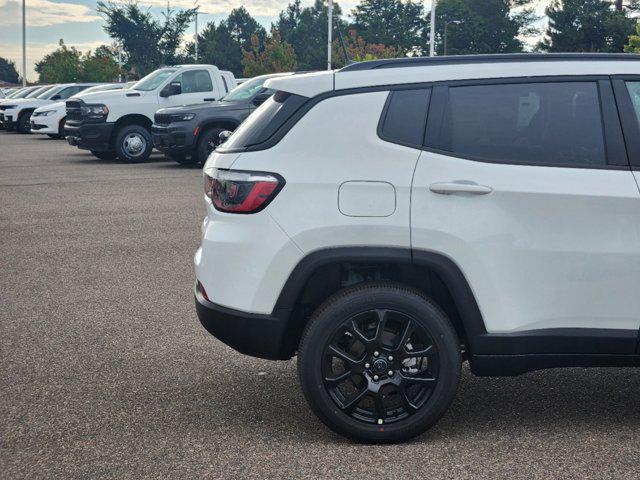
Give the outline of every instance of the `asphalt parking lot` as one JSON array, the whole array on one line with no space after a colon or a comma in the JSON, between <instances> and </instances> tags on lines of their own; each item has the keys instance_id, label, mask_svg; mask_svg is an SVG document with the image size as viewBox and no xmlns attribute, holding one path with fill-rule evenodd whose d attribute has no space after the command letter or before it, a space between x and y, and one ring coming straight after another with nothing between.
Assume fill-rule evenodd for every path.
<instances>
[{"instance_id":1,"label":"asphalt parking lot","mask_svg":"<svg viewBox=\"0 0 640 480\"><path fill-rule=\"evenodd\" d=\"M517 378L476 378L466 370L456 402L438 426L411 443L391 446L370 446L351 443L327 430L308 409L298 385L294 361L272 362L242 356L208 335L196 319L192 297L192 256L199 242L199 230L204 211L200 170L181 167L155 155L149 163L134 165L102 160L48 137L0 132L0 479L63 478L231 478L235 479L368 478L490 479L605 478L631 479L640 476L640 371L632 369L570 369L531 373Z\"/></svg>"}]
</instances>

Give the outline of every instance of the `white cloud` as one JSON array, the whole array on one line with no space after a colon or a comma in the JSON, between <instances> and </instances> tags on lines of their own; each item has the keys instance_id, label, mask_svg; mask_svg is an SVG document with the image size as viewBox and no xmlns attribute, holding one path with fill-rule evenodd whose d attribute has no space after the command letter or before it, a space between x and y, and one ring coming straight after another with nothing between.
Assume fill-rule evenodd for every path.
<instances>
[{"instance_id":1,"label":"white cloud","mask_svg":"<svg viewBox=\"0 0 640 480\"><path fill-rule=\"evenodd\" d=\"M34 81L38 78L34 70L35 63L41 60L45 55L54 51L59 47L59 43L29 42L27 46L27 77L28 81ZM10 43L3 46L2 56L15 62L19 74L22 68L22 48L20 43ZM94 50L98 47L109 42L101 41L89 41L87 42L74 42L72 46L85 53L89 50Z\"/></svg>"},{"instance_id":2,"label":"white cloud","mask_svg":"<svg viewBox=\"0 0 640 480\"><path fill-rule=\"evenodd\" d=\"M277 16L281 11L285 9L291 0L199 0L200 12L206 14L222 14L227 15L232 9L244 6L251 15L256 16ZM192 8L194 5L194 0L170 0L170 7L181 8ZM167 8L167 0L142 0L139 5L142 5ZM346 15L358 2L358 0L349 0L341 1L337 1ZM313 4L315 0L302 0L302 5L305 6Z\"/></svg>"},{"instance_id":3,"label":"white cloud","mask_svg":"<svg viewBox=\"0 0 640 480\"><path fill-rule=\"evenodd\" d=\"M27 21L27 25L31 27L36 27L58 25L76 22L91 22L100 21L101 19L92 9L87 6L73 3L59 2L48 0L28 0L26 14ZM6 26L19 25L22 20L22 9L21 2L17 0L0 0L0 11L2 11L0 18L0 26Z\"/></svg>"}]
</instances>

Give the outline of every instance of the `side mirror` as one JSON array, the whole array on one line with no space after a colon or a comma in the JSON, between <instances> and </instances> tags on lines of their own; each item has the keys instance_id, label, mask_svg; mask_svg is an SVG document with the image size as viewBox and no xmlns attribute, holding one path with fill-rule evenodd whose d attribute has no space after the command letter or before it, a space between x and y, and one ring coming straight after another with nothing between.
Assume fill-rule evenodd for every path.
<instances>
[{"instance_id":1,"label":"side mirror","mask_svg":"<svg viewBox=\"0 0 640 480\"><path fill-rule=\"evenodd\" d=\"M52 96L50 100L60 100L61 98L60 94L55 94L57 95Z\"/></svg>"},{"instance_id":2,"label":"side mirror","mask_svg":"<svg viewBox=\"0 0 640 480\"><path fill-rule=\"evenodd\" d=\"M162 97L168 97L176 95L180 95L182 92L181 86L181 82L172 82L165 86L160 93L161 98Z\"/></svg>"},{"instance_id":3,"label":"side mirror","mask_svg":"<svg viewBox=\"0 0 640 480\"><path fill-rule=\"evenodd\" d=\"M219 135L219 145L225 143L232 134L234 132L232 132L228 130L223 130Z\"/></svg>"},{"instance_id":4,"label":"side mirror","mask_svg":"<svg viewBox=\"0 0 640 480\"><path fill-rule=\"evenodd\" d=\"M261 104L272 96L272 92L262 92L257 94L254 98L252 102L255 106L257 106Z\"/></svg>"}]
</instances>

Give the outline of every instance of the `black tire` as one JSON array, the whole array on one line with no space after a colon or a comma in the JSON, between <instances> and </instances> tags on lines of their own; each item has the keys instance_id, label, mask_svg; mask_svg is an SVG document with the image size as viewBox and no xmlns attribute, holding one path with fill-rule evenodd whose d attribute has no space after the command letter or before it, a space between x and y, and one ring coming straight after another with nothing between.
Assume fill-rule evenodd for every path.
<instances>
[{"instance_id":1,"label":"black tire","mask_svg":"<svg viewBox=\"0 0 640 480\"><path fill-rule=\"evenodd\" d=\"M57 138L61 139L65 138L65 131L66 117L59 122L58 134Z\"/></svg>"},{"instance_id":2,"label":"black tire","mask_svg":"<svg viewBox=\"0 0 640 480\"><path fill-rule=\"evenodd\" d=\"M31 113L22 113L19 117L17 122L16 129L18 133L25 134L30 133L31 130L30 125L30 121Z\"/></svg>"},{"instance_id":3,"label":"black tire","mask_svg":"<svg viewBox=\"0 0 640 480\"><path fill-rule=\"evenodd\" d=\"M197 163L195 158L194 156L178 155L167 155L166 157L171 160L175 161L181 165L194 165Z\"/></svg>"},{"instance_id":4,"label":"black tire","mask_svg":"<svg viewBox=\"0 0 640 480\"><path fill-rule=\"evenodd\" d=\"M404 286L385 282L377 282L358 285L336 293L317 309L304 330L298 353L298 372L304 394L311 408L324 424L336 432L354 440L370 443L389 443L405 441L424 432L436 423L447 410L455 397L461 374L461 352L456 332L446 316L438 306L418 291ZM348 357L341 357L349 348ZM339 366L342 361L342 373Z\"/></svg>"},{"instance_id":5,"label":"black tire","mask_svg":"<svg viewBox=\"0 0 640 480\"><path fill-rule=\"evenodd\" d=\"M115 137L114 149L118 158L128 163L137 163L147 161L149 158L153 148L153 141L150 133L145 127L138 125L126 125L117 131Z\"/></svg>"},{"instance_id":6,"label":"black tire","mask_svg":"<svg viewBox=\"0 0 640 480\"><path fill-rule=\"evenodd\" d=\"M194 155L195 159L194 163L201 166L204 165L210 154L219 144L219 134L226 129L220 128L212 128L207 130L201 135Z\"/></svg>"},{"instance_id":7,"label":"black tire","mask_svg":"<svg viewBox=\"0 0 640 480\"><path fill-rule=\"evenodd\" d=\"M103 160L115 160L116 156L115 152L111 151L91 151L91 154L95 156L97 158Z\"/></svg>"}]
</instances>

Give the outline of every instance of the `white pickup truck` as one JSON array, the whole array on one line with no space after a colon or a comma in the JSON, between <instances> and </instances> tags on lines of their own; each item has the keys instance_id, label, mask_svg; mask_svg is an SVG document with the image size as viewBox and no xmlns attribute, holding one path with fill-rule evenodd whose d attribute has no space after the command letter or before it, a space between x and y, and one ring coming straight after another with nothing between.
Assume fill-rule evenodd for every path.
<instances>
[{"instance_id":1,"label":"white pickup truck","mask_svg":"<svg viewBox=\"0 0 640 480\"><path fill-rule=\"evenodd\" d=\"M94 93L85 95L80 99L71 99L66 102L67 115L65 127L65 133L68 143L92 152L96 157L103 159L119 158L127 162L139 162L147 160L153 147L151 128L156 111L167 107L216 101L237 85L236 80L231 72L223 71L212 65L181 65L157 69L126 90Z\"/></svg>"}]
</instances>

